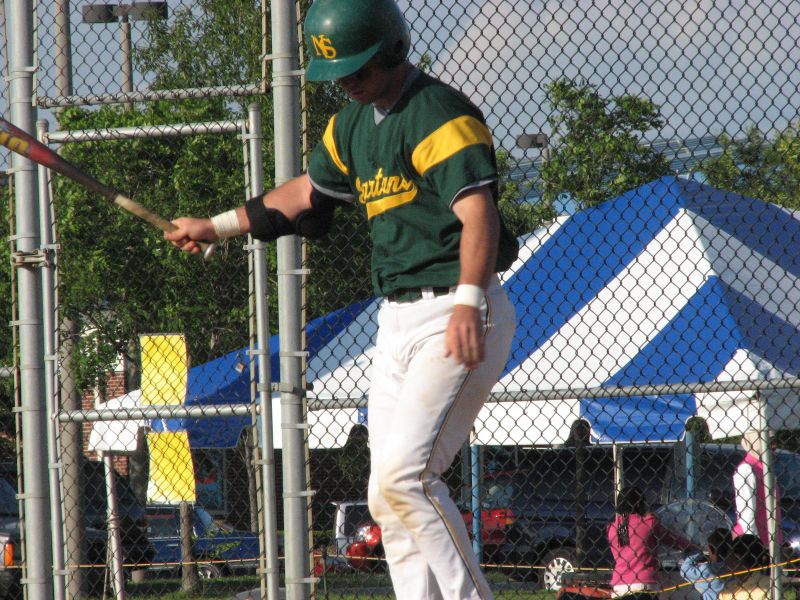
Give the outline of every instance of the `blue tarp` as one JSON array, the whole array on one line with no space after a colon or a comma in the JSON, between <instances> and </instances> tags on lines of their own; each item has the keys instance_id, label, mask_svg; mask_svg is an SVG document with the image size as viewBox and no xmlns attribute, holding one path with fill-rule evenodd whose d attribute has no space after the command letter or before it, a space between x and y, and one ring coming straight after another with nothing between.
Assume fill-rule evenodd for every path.
<instances>
[{"instance_id":1,"label":"blue tarp","mask_svg":"<svg viewBox=\"0 0 800 600\"><path fill-rule=\"evenodd\" d=\"M245 347L189 369L186 405L212 406L216 404L249 403L251 398L251 377L249 351ZM237 445L243 429L251 423L250 417L213 417L202 419L167 419L150 421L153 431L175 431L188 430L191 448L229 448ZM361 312L372 300L355 303L314 320L307 325L307 342L308 352L313 355L329 344L354 317ZM270 365L273 381L278 379L279 369L278 334L270 338ZM253 364L253 369L257 369L257 356Z\"/></svg>"}]
</instances>

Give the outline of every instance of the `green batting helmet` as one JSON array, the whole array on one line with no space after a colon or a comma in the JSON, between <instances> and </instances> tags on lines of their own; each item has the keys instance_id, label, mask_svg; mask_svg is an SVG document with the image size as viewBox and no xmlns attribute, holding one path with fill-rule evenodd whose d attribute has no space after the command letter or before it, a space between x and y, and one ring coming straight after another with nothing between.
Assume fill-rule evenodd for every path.
<instances>
[{"instance_id":1,"label":"green batting helmet","mask_svg":"<svg viewBox=\"0 0 800 600\"><path fill-rule=\"evenodd\" d=\"M406 58L410 45L409 30L401 11L393 0L315 0L309 9L304 24L306 42L310 58L306 73L307 79L313 81L337 80L355 73L374 56L378 56L384 66L389 67L398 65Z\"/></svg>"}]
</instances>

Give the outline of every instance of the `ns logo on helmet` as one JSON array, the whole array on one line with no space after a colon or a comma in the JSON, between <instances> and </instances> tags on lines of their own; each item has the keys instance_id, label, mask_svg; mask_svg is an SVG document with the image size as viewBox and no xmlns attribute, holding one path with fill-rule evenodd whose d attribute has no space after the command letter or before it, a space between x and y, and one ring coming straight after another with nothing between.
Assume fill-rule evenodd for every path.
<instances>
[{"instance_id":1,"label":"ns logo on helmet","mask_svg":"<svg viewBox=\"0 0 800 600\"><path fill-rule=\"evenodd\" d=\"M332 43L332 39L323 34L317 36L313 35L311 37L314 49L317 55L326 59L331 59L336 58L337 52Z\"/></svg>"}]
</instances>

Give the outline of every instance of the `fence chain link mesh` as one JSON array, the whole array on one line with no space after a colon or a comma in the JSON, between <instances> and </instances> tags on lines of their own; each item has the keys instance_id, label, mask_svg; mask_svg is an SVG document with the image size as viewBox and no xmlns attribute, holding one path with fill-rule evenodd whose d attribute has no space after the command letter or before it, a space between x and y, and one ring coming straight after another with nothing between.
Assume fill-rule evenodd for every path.
<instances>
[{"instance_id":1,"label":"fence chain link mesh","mask_svg":"<svg viewBox=\"0 0 800 600\"><path fill-rule=\"evenodd\" d=\"M771 566L773 597L790 588L800 554L800 403L800 271L799 4L794 0L714 2L568 0L542 2L401 0L412 34L411 62L464 92L484 113L497 149L500 211L521 244L519 258L500 278L517 311L518 325L508 363L454 464L444 475L497 598L521 599L588 592L609 598L614 584L635 582L671 598L692 595L687 551L718 550L717 529L735 532L722 571L756 568L749 583L764 587L762 567ZM54 266L42 294L52 302L49 324L52 438L59 484L50 488L61 507L51 518L63 541L53 574L61 596L153 598L184 591L188 598L261 596L268 573L269 510L283 531L283 469L297 469L308 484L308 596L332 598L393 598L378 527L367 511L369 379L380 301L370 288L370 241L364 216L340 207L330 235L302 246L304 332L306 465L282 462L282 420L279 365L276 244L265 247L266 285L259 284L251 239L222 241L210 261L177 252L153 229L67 178L40 171L53 237L43 269ZM274 105L271 95L270 6L255 0L178 0L100 4L83 0L36 2L34 104L48 124L40 139L71 163L165 217L218 214L255 195L251 136L262 136L264 190L274 186ZM19 476L15 400L16 336L10 326L3 337L3 452L0 511L18 517L26 489ZM346 97L336 85L302 83L302 121L295 124L307 156ZM14 193L10 157L2 152L5 255L2 309L14 323L15 270L29 267L15 247ZM26 558L18 535L0 527L5 562L15 586L24 578ZM6 82L21 75L10 71L9 13L26 3L0 0L0 65ZM259 446L259 394L272 394L274 457ZM259 353L257 296L267 297L270 350ZM632 578L631 554L654 565L643 581ZM259 360L269 361L274 385L259 384ZM284 537L277 538L280 586L284 587ZM0 82L0 109L6 115L14 101ZM264 117L257 128L247 114L253 103ZM309 2L298 3L298 25Z\"/></svg>"}]
</instances>

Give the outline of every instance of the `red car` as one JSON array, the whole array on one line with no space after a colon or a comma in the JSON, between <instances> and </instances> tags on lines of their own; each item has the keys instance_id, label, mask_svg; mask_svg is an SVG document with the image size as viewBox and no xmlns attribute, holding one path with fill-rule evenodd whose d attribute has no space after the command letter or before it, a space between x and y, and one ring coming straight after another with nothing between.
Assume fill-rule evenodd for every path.
<instances>
[{"instance_id":1,"label":"red car","mask_svg":"<svg viewBox=\"0 0 800 600\"><path fill-rule=\"evenodd\" d=\"M364 522L358 526L352 543L348 545L345 551L349 564L355 569L362 571L372 572L381 570L385 568L384 554L380 527L374 521L370 520ZM483 556L487 562L491 562L497 551L505 541L505 528L514 522L513 512L507 508L485 509L481 511L481 534L483 546ZM472 537L472 527L473 515L470 511L461 513L467 527L468 532Z\"/></svg>"}]
</instances>

